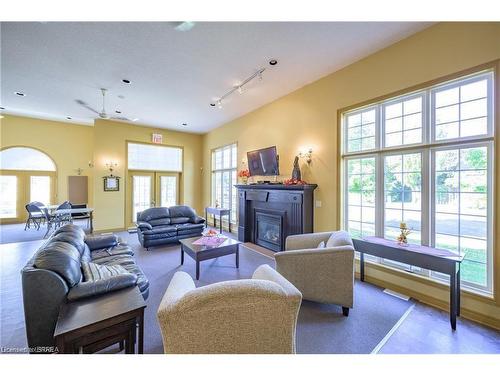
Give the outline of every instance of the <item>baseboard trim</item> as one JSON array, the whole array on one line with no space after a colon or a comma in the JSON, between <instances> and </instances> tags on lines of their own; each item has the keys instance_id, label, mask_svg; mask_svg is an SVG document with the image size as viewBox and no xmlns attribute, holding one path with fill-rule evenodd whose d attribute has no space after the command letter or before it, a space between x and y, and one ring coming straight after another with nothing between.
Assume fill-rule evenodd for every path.
<instances>
[{"instance_id":1,"label":"baseboard trim","mask_svg":"<svg viewBox=\"0 0 500 375\"><path fill-rule=\"evenodd\" d=\"M418 292L414 290L397 285L365 274L365 281L381 287L390 289L409 296L425 304L441 310L447 312L449 311L449 302ZM500 329L500 320L477 312L466 308L461 307L461 317L462 317L480 324L496 329ZM359 272L355 272L358 279L359 277Z\"/></svg>"},{"instance_id":2,"label":"baseboard trim","mask_svg":"<svg viewBox=\"0 0 500 375\"><path fill-rule=\"evenodd\" d=\"M121 232L126 231L126 229L122 227L123 228L117 228L105 229L95 230L94 229L93 234L98 234L112 232Z\"/></svg>"}]
</instances>

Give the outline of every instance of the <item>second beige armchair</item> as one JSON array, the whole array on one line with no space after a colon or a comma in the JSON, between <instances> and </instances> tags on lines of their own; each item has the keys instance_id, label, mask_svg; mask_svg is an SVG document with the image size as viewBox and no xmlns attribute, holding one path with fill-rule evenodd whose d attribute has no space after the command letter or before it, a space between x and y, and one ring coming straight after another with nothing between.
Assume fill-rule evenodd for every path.
<instances>
[{"instance_id":1,"label":"second beige armchair","mask_svg":"<svg viewBox=\"0 0 500 375\"><path fill-rule=\"evenodd\" d=\"M276 270L301 291L304 299L322 303L341 304L344 316L349 315L349 308L353 308L354 270L354 248L350 235L344 231L305 234L289 236L286 240L285 251L275 254ZM321 242L325 243L325 248L318 248Z\"/></svg>"}]
</instances>

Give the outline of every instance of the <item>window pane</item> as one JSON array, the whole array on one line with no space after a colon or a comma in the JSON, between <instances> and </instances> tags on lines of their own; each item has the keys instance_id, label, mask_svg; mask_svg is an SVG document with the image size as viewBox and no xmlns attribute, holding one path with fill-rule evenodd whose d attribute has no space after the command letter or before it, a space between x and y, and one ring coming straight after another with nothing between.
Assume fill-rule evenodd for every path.
<instances>
[{"instance_id":1,"label":"window pane","mask_svg":"<svg viewBox=\"0 0 500 375\"><path fill-rule=\"evenodd\" d=\"M435 206L436 223L435 246L452 250L465 255L465 259L462 265L462 280L484 287L487 285L487 269L486 265L488 244L488 184L487 173L488 167L487 146L482 147L463 147L455 150L437 151L435 161L437 170L435 180L436 187Z\"/></svg>"},{"instance_id":2,"label":"window pane","mask_svg":"<svg viewBox=\"0 0 500 375\"><path fill-rule=\"evenodd\" d=\"M132 208L132 222L136 222L137 218L137 213L141 212L151 207L151 176L133 176L132 181L133 197Z\"/></svg>"},{"instance_id":3,"label":"window pane","mask_svg":"<svg viewBox=\"0 0 500 375\"><path fill-rule=\"evenodd\" d=\"M51 191L51 176L30 176L30 202L38 201L46 205L50 205Z\"/></svg>"},{"instance_id":4,"label":"window pane","mask_svg":"<svg viewBox=\"0 0 500 375\"><path fill-rule=\"evenodd\" d=\"M0 175L0 218L4 219L7 218L17 218L17 176L12 176Z\"/></svg>"},{"instance_id":5,"label":"window pane","mask_svg":"<svg viewBox=\"0 0 500 375\"><path fill-rule=\"evenodd\" d=\"M412 233L408 238L410 242L420 243L421 217L421 181L422 177L421 172L421 153L413 153L411 154L393 155L384 157L384 187L385 191L384 228L384 237L391 239L395 239L400 232L399 226L402 221L405 221Z\"/></svg>"},{"instance_id":6,"label":"window pane","mask_svg":"<svg viewBox=\"0 0 500 375\"><path fill-rule=\"evenodd\" d=\"M55 171L56 169L54 162L43 152L31 148L23 147L13 147L0 151L0 170L32 170L51 171Z\"/></svg>"},{"instance_id":7,"label":"window pane","mask_svg":"<svg viewBox=\"0 0 500 375\"><path fill-rule=\"evenodd\" d=\"M368 158L352 159L347 160L347 170L348 174L347 179L348 183L347 190L348 190L346 215L348 222L347 228L353 237L371 236L375 234L375 190L376 186L375 169L375 157L366 157Z\"/></svg>"},{"instance_id":8,"label":"window pane","mask_svg":"<svg viewBox=\"0 0 500 375\"><path fill-rule=\"evenodd\" d=\"M367 110L354 114L350 114L346 115L347 129L347 152L354 152L374 149L376 145L375 139L376 119L376 113L375 109L367 109Z\"/></svg>"},{"instance_id":9,"label":"window pane","mask_svg":"<svg viewBox=\"0 0 500 375\"><path fill-rule=\"evenodd\" d=\"M177 178L174 176L160 176L160 189L161 207L168 207L173 206L177 204Z\"/></svg>"},{"instance_id":10,"label":"window pane","mask_svg":"<svg viewBox=\"0 0 500 375\"><path fill-rule=\"evenodd\" d=\"M182 148L132 143L128 143L128 169L140 170L169 171L182 172Z\"/></svg>"},{"instance_id":11,"label":"window pane","mask_svg":"<svg viewBox=\"0 0 500 375\"><path fill-rule=\"evenodd\" d=\"M212 151L212 159L214 160L212 168L212 205L231 209L231 215L230 220L235 223L237 219L237 189L233 186L237 184L237 167L238 163L237 158L237 147L236 143L231 145L222 147Z\"/></svg>"},{"instance_id":12,"label":"window pane","mask_svg":"<svg viewBox=\"0 0 500 375\"><path fill-rule=\"evenodd\" d=\"M434 101L432 105L434 114L434 123L430 125L433 127L435 139L441 140L484 135L488 134L488 122L490 121L488 111L488 101L490 100L488 90L488 79L491 79L491 73L489 77L473 82L465 83L449 89L439 88L432 90Z\"/></svg>"},{"instance_id":13,"label":"window pane","mask_svg":"<svg viewBox=\"0 0 500 375\"><path fill-rule=\"evenodd\" d=\"M385 130L384 145L387 147L391 147L418 143L422 143L422 108L423 96L410 99L403 99L399 102L383 106L384 116L384 124Z\"/></svg>"}]
</instances>

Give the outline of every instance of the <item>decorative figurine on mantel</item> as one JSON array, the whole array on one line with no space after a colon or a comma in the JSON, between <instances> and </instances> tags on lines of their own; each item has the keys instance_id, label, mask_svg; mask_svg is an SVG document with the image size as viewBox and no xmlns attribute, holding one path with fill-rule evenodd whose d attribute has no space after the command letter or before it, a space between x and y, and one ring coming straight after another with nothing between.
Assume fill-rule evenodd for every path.
<instances>
[{"instance_id":1,"label":"decorative figurine on mantel","mask_svg":"<svg viewBox=\"0 0 500 375\"><path fill-rule=\"evenodd\" d=\"M406 223L404 222L400 222L400 228L401 232L397 238L397 241L400 246L408 246L408 241L407 237L411 232L408 228Z\"/></svg>"},{"instance_id":2,"label":"decorative figurine on mantel","mask_svg":"<svg viewBox=\"0 0 500 375\"><path fill-rule=\"evenodd\" d=\"M303 185L307 184L307 182L301 179L301 173L299 165L299 156L295 156L293 167L293 169L291 179L284 180L284 184L287 185Z\"/></svg>"}]
</instances>

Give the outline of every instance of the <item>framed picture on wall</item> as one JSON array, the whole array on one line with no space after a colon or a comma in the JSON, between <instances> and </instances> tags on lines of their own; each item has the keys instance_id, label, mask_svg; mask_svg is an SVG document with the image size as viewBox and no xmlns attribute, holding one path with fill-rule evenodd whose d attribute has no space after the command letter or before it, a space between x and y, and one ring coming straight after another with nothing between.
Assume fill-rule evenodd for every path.
<instances>
[{"instance_id":1,"label":"framed picture on wall","mask_svg":"<svg viewBox=\"0 0 500 375\"><path fill-rule=\"evenodd\" d=\"M105 176L104 178L103 176L104 182L104 191L119 191L119 177L115 176Z\"/></svg>"}]
</instances>

